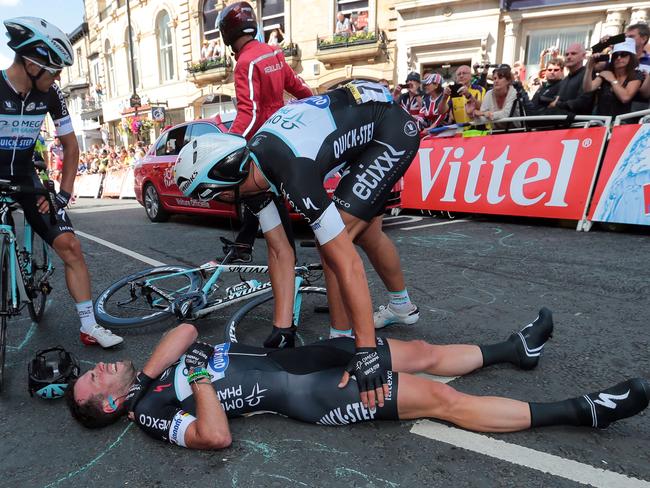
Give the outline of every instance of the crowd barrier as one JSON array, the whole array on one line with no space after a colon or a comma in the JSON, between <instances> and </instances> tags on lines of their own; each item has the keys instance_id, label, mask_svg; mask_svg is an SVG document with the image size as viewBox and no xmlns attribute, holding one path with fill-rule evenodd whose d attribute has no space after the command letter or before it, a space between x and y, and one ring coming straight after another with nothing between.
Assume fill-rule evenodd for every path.
<instances>
[{"instance_id":1,"label":"crowd barrier","mask_svg":"<svg viewBox=\"0 0 650 488\"><path fill-rule=\"evenodd\" d=\"M650 124L619 125L626 119L650 114L648 110L618 117L611 128L611 117L579 116L572 119L570 128L545 131L526 132L521 128L481 137L459 137L423 139L416 158L405 175L401 203L401 208L577 220L577 230L589 231L592 221L650 225ZM512 122L566 121L564 116L506 118Z\"/></svg>"},{"instance_id":2,"label":"crowd barrier","mask_svg":"<svg viewBox=\"0 0 650 488\"><path fill-rule=\"evenodd\" d=\"M135 198L134 185L134 173L132 168L110 171L105 174L83 174L76 177L74 190L75 196L97 198L103 197L114 198Z\"/></svg>"}]
</instances>

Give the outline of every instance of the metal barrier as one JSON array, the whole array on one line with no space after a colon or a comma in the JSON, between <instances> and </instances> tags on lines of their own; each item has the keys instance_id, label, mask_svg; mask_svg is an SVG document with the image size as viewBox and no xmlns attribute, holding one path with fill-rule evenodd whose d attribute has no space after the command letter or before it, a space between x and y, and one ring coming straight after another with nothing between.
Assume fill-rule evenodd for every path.
<instances>
[{"instance_id":1,"label":"metal barrier","mask_svg":"<svg viewBox=\"0 0 650 488\"><path fill-rule=\"evenodd\" d=\"M616 126L621 125L622 121L635 118L640 117L639 123L642 124L650 122L650 109L644 110L622 114L616 117L613 125Z\"/></svg>"},{"instance_id":2,"label":"metal barrier","mask_svg":"<svg viewBox=\"0 0 650 488\"><path fill-rule=\"evenodd\" d=\"M525 126L526 122L564 122L573 121L568 127L582 127L586 128L596 126L603 126L610 127L612 120L612 116L582 115L577 115L572 117L567 115L544 115L540 116L529 116L509 117L493 121L493 123L505 123L524 122L524 127L515 127L504 129L493 129L490 133L517 132L530 130Z\"/></svg>"}]
</instances>

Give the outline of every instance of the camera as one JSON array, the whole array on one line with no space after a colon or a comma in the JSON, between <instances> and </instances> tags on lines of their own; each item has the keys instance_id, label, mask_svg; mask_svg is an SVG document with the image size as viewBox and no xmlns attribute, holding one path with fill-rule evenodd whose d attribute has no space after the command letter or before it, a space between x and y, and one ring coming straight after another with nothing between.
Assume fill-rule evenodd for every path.
<instances>
[{"instance_id":1,"label":"camera","mask_svg":"<svg viewBox=\"0 0 650 488\"><path fill-rule=\"evenodd\" d=\"M461 84L457 84L452 82L447 85L450 89L451 93L451 97L456 97L460 96L459 93L459 91L462 86Z\"/></svg>"},{"instance_id":2,"label":"camera","mask_svg":"<svg viewBox=\"0 0 650 488\"><path fill-rule=\"evenodd\" d=\"M594 59L595 63L605 62L609 62L610 58L611 57L607 54L599 54L596 56L594 56Z\"/></svg>"}]
</instances>

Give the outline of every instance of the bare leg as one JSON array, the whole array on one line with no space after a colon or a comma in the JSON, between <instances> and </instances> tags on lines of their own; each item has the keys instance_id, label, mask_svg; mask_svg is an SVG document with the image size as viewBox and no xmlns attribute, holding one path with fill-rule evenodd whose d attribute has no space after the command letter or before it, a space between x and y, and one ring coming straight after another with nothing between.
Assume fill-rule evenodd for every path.
<instances>
[{"instance_id":1,"label":"bare leg","mask_svg":"<svg viewBox=\"0 0 650 488\"><path fill-rule=\"evenodd\" d=\"M481 432L509 432L527 429L531 427L531 417L528 403L505 398L488 396L483 397L464 394L445 384L403 373L399 375L398 392L398 414L400 419L433 418L444 420L466 429Z\"/></svg>"},{"instance_id":2,"label":"bare leg","mask_svg":"<svg viewBox=\"0 0 650 488\"><path fill-rule=\"evenodd\" d=\"M82 253L80 243L77 237L71 233L64 233L55 238L52 246L59 257L63 260L66 283L70 294L76 303L91 300L91 288L89 272Z\"/></svg>"},{"instance_id":3,"label":"bare leg","mask_svg":"<svg viewBox=\"0 0 650 488\"><path fill-rule=\"evenodd\" d=\"M473 345L435 345L419 340L407 342L393 339L388 339L391 355L392 369L399 372L412 373L423 372L443 376L461 376L482 367L483 363L483 357L479 346Z\"/></svg>"},{"instance_id":4,"label":"bare leg","mask_svg":"<svg viewBox=\"0 0 650 488\"><path fill-rule=\"evenodd\" d=\"M382 230L383 215L374 218L366 229L355 240L355 244L359 245L364 251L389 292L397 292L405 289L406 285L397 249L391 239Z\"/></svg>"}]
</instances>

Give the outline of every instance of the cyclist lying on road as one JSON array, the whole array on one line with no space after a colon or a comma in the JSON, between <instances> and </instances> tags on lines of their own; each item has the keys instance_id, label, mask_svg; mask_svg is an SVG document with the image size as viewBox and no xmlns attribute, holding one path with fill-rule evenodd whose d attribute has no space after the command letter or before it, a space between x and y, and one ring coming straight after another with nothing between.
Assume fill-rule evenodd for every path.
<instances>
[{"instance_id":1,"label":"cyclist lying on road","mask_svg":"<svg viewBox=\"0 0 650 488\"><path fill-rule=\"evenodd\" d=\"M650 399L650 386L645 379L632 379L598 392L554 403L527 403L506 398L468 395L458 392L448 385L413 375L417 372L448 376L462 375L493 364L509 362L525 370L536 367L545 343L552 334L553 324L550 310L543 308L535 321L503 342L484 346L468 345L434 345L419 341L407 342L377 338L378 353L386 371L388 386L384 407L376 410L366 408L359 402L356 387L339 385L341 372L354 353L353 341L347 338L332 339L293 349L265 349L227 342L214 347L197 341L197 330L191 324L182 324L165 335L140 373L136 373L131 361L108 364L99 363L68 386L66 396L73 416L89 428L103 427L116 421L127 413L149 436L189 448L216 449L227 447L232 442L227 418L260 412L273 412L299 420L322 425L342 425L370 420L438 418L470 430L486 432L509 432L550 425L605 427L613 422L636 414L646 408Z\"/></svg>"},{"instance_id":2,"label":"cyclist lying on road","mask_svg":"<svg viewBox=\"0 0 650 488\"><path fill-rule=\"evenodd\" d=\"M202 135L182 149L175 167L175 180L183 193L200 199L224 198L223 192L229 190L229 199L238 195L252 195L269 189L284 196L312 227L319 245L325 275L332 326L337 329L354 329L356 345L355 359L347 368L356 377L364 405L375 406L375 399L383 406L382 392L388 387L376 348L372 305L363 263L353 244L355 240L363 246L389 290L395 291L395 304L391 301L391 317L386 316L388 309L383 308L379 326L391 321L414 322L420 314L406 293L397 249L382 230L380 217L393 186L404 173L415 156L419 146L417 125L410 115L393 103L390 92L377 83L353 82L342 88L292 103L275 112L248 143L244 138L229 134ZM294 254L283 229L275 206L270 199L256 210L268 247L268 259L275 303L273 329L264 347L293 347L295 332L292 322L294 290ZM322 182L340 169L343 175L331 201L328 197Z\"/></svg>"}]
</instances>

